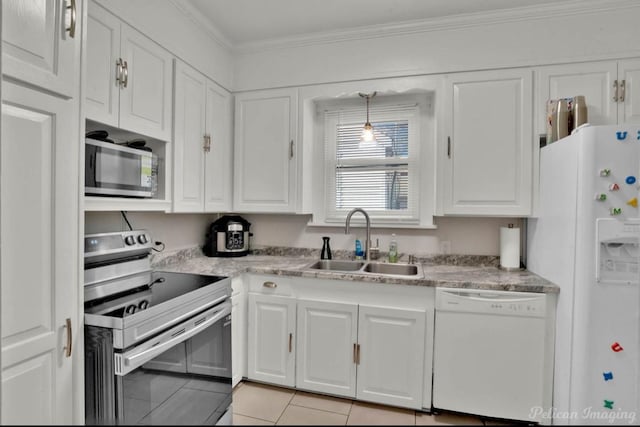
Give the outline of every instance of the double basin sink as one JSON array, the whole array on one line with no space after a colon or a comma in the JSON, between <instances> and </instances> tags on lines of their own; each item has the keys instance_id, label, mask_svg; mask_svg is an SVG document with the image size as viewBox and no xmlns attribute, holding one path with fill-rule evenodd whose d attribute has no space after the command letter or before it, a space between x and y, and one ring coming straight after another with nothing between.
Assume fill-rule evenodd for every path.
<instances>
[{"instance_id":1,"label":"double basin sink","mask_svg":"<svg viewBox=\"0 0 640 427\"><path fill-rule=\"evenodd\" d=\"M423 276L420 266L416 264L401 264L366 261L332 260L320 260L308 266L307 269L351 273L362 274L360 273L381 275L388 276L398 276L418 278Z\"/></svg>"}]
</instances>

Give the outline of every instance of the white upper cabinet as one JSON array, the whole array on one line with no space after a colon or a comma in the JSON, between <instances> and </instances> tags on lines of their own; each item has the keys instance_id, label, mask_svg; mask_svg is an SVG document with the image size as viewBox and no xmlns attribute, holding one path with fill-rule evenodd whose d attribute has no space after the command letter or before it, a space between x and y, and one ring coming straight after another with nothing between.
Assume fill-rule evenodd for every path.
<instances>
[{"instance_id":1,"label":"white upper cabinet","mask_svg":"<svg viewBox=\"0 0 640 427\"><path fill-rule=\"evenodd\" d=\"M536 134L546 135L547 131L547 101L551 99L567 98L579 95L585 96L588 113L588 122L593 125L617 124L617 104L614 100L615 91L613 85L617 78L617 62L596 62L594 63L572 64L536 68L537 84L536 119Z\"/></svg>"},{"instance_id":2,"label":"white upper cabinet","mask_svg":"<svg viewBox=\"0 0 640 427\"><path fill-rule=\"evenodd\" d=\"M297 88L249 92L236 95L235 112L234 199L234 210L242 212L270 212L293 213L296 209L296 195L297 123Z\"/></svg>"},{"instance_id":3,"label":"white upper cabinet","mask_svg":"<svg viewBox=\"0 0 640 427\"><path fill-rule=\"evenodd\" d=\"M80 41L82 30L80 24L82 0L2 0L2 71L4 75L48 90L62 96L71 98L77 95L79 88L78 80Z\"/></svg>"},{"instance_id":4,"label":"white upper cabinet","mask_svg":"<svg viewBox=\"0 0 640 427\"><path fill-rule=\"evenodd\" d=\"M541 67L536 69L537 81L536 118L536 134L546 134L546 104L549 99L555 99L573 97L577 95L584 95L587 105L588 122L592 125L611 125L629 123L640 124L640 60L622 60L620 61L602 61Z\"/></svg>"},{"instance_id":5,"label":"white upper cabinet","mask_svg":"<svg viewBox=\"0 0 640 427\"><path fill-rule=\"evenodd\" d=\"M640 124L640 60L626 60L618 62L618 79L624 82L623 98L618 100L624 111L619 113L618 123L635 124Z\"/></svg>"},{"instance_id":6,"label":"white upper cabinet","mask_svg":"<svg viewBox=\"0 0 640 427\"><path fill-rule=\"evenodd\" d=\"M145 135L166 141L171 140L172 126L172 55L167 51L102 8L91 1L88 9L87 44L86 117L91 120Z\"/></svg>"},{"instance_id":7,"label":"white upper cabinet","mask_svg":"<svg viewBox=\"0 0 640 427\"><path fill-rule=\"evenodd\" d=\"M454 74L446 76L444 108L445 131L441 143L440 159L441 175L440 185L442 209L442 214L459 215L525 216L531 211L532 176L532 71L525 69L502 70Z\"/></svg>"},{"instance_id":8,"label":"white upper cabinet","mask_svg":"<svg viewBox=\"0 0 640 427\"><path fill-rule=\"evenodd\" d=\"M178 212L214 212L229 211L231 207L231 97L229 93L197 71L177 59L175 63L174 142L174 188L173 211Z\"/></svg>"}]
</instances>

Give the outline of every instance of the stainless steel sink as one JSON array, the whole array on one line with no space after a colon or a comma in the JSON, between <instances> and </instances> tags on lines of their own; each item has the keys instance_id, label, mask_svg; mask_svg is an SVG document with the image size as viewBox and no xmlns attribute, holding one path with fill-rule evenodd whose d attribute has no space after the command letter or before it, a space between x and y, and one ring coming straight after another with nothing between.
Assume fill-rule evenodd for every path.
<instances>
[{"instance_id":1,"label":"stainless steel sink","mask_svg":"<svg viewBox=\"0 0 640 427\"><path fill-rule=\"evenodd\" d=\"M414 276L418 274L418 266L413 264L403 264L379 263L371 262L366 264L362 271L366 272L380 274L402 275L405 276Z\"/></svg>"},{"instance_id":2,"label":"stainless steel sink","mask_svg":"<svg viewBox=\"0 0 640 427\"><path fill-rule=\"evenodd\" d=\"M418 277L422 276L421 266L414 264L396 264L376 262L341 260L320 260L310 265L306 268L314 270L336 271L349 272L359 274L389 275L398 276Z\"/></svg>"},{"instance_id":3,"label":"stainless steel sink","mask_svg":"<svg viewBox=\"0 0 640 427\"><path fill-rule=\"evenodd\" d=\"M324 270L341 271L356 271L361 269L366 263L359 261L337 260L320 260L309 266L310 269Z\"/></svg>"}]
</instances>

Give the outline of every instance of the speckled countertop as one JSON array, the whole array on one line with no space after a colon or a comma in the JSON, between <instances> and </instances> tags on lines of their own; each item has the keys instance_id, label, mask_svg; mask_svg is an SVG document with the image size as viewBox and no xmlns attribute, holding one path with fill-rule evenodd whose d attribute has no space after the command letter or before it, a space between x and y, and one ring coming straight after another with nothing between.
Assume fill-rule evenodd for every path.
<instances>
[{"instance_id":1,"label":"speckled countertop","mask_svg":"<svg viewBox=\"0 0 640 427\"><path fill-rule=\"evenodd\" d=\"M493 257L458 255L417 257L417 263L421 265L423 274L418 277L381 275L370 273L344 272L309 269L310 265L320 258L313 250L285 250L278 248L255 250L252 254L241 257L206 257L197 247L171 253L154 255L153 267L158 270L186 272L234 277L245 272L260 274L271 274L284 276L328 279L422 286L549 293L559 293L559 287L545 279L527 270L507 271L498 268L500 260ZM399 262L407 262L402 255ZM383 257L376 262L383 262Z\"/></svg>"}]
</instances>

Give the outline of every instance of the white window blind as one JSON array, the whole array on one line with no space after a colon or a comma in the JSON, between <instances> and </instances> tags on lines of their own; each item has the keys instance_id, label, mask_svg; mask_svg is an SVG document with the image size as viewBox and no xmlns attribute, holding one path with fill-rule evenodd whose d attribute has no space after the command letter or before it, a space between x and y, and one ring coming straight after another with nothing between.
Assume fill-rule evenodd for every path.
<instances>
[{"instance_id":1,"label":"white window blind","mask_svg":"<svg viewBox=\"0 0 640 427\"><path fill-rule=\"evenodd\" d=\"M419 171L418 162L419 157L418 130L418 105L390 105L370 106L369 117L374 129L375 143L362 143L360 139L366 115L366 108L336 109L325 110L325 197L326 221L344 221L347 212L356 207L364 208L372 219L384 220L379 222L419 223L418 178Z\"/></svg>"}]
</instances>

